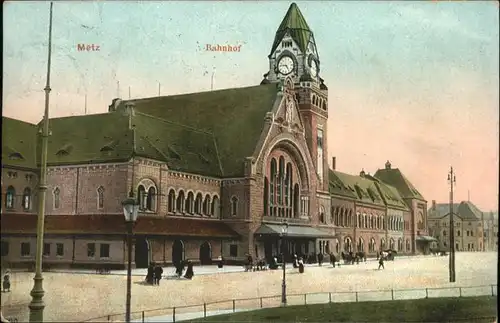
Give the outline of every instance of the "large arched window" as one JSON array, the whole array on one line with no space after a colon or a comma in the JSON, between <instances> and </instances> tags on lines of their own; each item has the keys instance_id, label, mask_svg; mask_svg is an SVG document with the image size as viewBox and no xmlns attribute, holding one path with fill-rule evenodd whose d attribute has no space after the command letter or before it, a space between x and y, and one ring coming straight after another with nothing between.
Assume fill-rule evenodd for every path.
<instances>
[{"instance_id":1,"label":"large arched window","mask_svg":"<svg viewBox=\"0 0 500 323\"><path fill-rule=\"evenodd\" d=\"M376 247L376 243L374 238L372 238L370 239L369 248L369 252L373 253L374 251L375 253Z\"/></svg>"},{"instance_id":2,"label":"large arched window","mask_svg":"<svg viewBox=\"0 0 500 323\"><path fill-rule=\"evenodd\" d=\"M325 224L326 223L325 214L325 210L323 206L320 206L319 215L319 221L321 224Z\"/></svg>"},{"instance_id":3,"label":"large arched window","mask_svg":"<svg viewBox=\"0 0 500 323\"><path fill-rule=\"evenodd\" d=\"M97 190L97 205L98 209L103 209L104 207L104 188L103 186L99 186Z\"/></svg>"},{"instance_id":4,"label":"large arched window","mask_svg":"<svg viewBox=\"0 0 500 323\"><path fill-rule=\"evenodd\" d=\"M347 252L351 252L352 250L352 241L350 237L345 237L344 242L344 251Z\"/></svg>"},{"instance_id":5,"label":"large arched window","mask_svg":"<svg viewBox=\"0 0 500 323\"><path fill-rule=\"evenodd\" d=\"M292 203L291 202L291 184L292 168L290 163L289 162L286 166L286 172L284 182L284 194L285 202L284 204L286 208L285 211L285 215L286 217L290 217L291 213L290 207Z\"/></svg>"},{"instance_id":6,"label":"large arched window","mask_svg":"<svg viewBox=\"0 0 500 323\"><path fill-rule=\"evenodd\" d=\"M295 184L294 187L294 197L293 201L294 211L294 217L299 217L300 205L300 189L298 184Z\"/></svg>"},{"instance_id":7,"label":"large arched window","mask_svg":"<svg viewBox=\"0 0 500 323\"><path fill-rule=\"evenodd\" d=\"M60 189L57 187L56 187L53 192L54 209L59 209L60 205Z\"/></svg>"},{"instance_id":8,"label":"large arched window","mask_svg":"<svg viewBox=\"0 0 500 323\"><path fill-rule=\"evenodd\" d=\"M389 245L389 249L394 250L395 248L395 242L393 238L391 238L390 241Z\"/></svg>"},{"instance_id":9,"label":"large arched window","mask_svg":"<svg viewBox=\"0 0 500 323\"><path fill-rule=\"evenodd\" d=\"M358 244L357 248L359 252L363 252L364 250L364 240L360 237L358 240Z\"/></svg>"},{"instance_id":10,"label":"large arched window","mask_svg":"<svg viewBox=\"0 0 500 323\"><path fill-rule=\"evenodd\" d=\"M169 213L173 213L175 212L175 208L176 200L175 193L174 189L170 189L168 196L168 211Z\"/></svg>"},{"instance_id":11,"label":"large arched window","mask_svg":"<svg viewBox=\"0 0 500 323\"><path fill-rule=\"evenodd\" d=\"M16 194L15 190L13 186L9 186L7 189L6 194L5 206L9 209L14 208L15 202L15 194Z\"/></svg>"},{"instance_id":12,"label":"large arched window","mask_svg":"<svg viewBox=\"0 0 500 323\"><path fill-rule=\"evenodd\" d=\"M185 194L183 190L180 190L176 200L176 212L183 213L185 212L184 205L185 207Z\"/></svg>"},{"instance_id":13,"label":"large arched window","mask_svg":"<svg viewBox=\"0 0 500 323\"><path fill-rule=\"evenodd\" d=\"M196 196L194 208L194 212L199 215L203 214L202 213L202 206L203 198L201 193L198 193Z\"/></svg>"},{"instance_id":14,"label":"large arched window","mask_svg":"<svg viewBox=\"0 0 500 323\"><path fill-rule=\"evenodd\" d=\"M402 251L403 249L403 242L401 238L399 238L398 241L398 247L397 251Z\"/></svg>"},{"instance_id":15,"label":"large arched window","mask_svg":"<svg viewBox=\"0 0 500 323\"><path fill-rule=\"evenodd\" d=\"M417 229L422 230L425 228L423 214L422 212L418 212Z\"/></svg>"},{"instance_id":16,"label":"large arched window","mask_svg":"<svg viewBox=\"0 0 500 323\"><path fill-rule=\"evenodd\" d=\"M271 186L270 188L271 202L270 200L271 210L270 215L272 216L276 216L276 191L277 171L277 164L276 159L272 158L271 162L270 179Z\"/></svg>"},{"instance_id":17,"label":"large arched window","mask_svg":"<svg viewBox=\"0 0 500 323\"><path fill-rule=\"evenodd\" d=\"M156 209L156 188L152 186L150 187L149 187L147 196L146 201L146 209L149 211L155 211Z\"/></svg>"},{"instance_id":18,"label":"large arched window","mask_svg":"<svg viewBox=\"0 0 500 323\"><path fill-rule=\"evenodd\" d=\"M26 211L27 210L31 209L31 189L28 187L26 187L23 192L23 207Z\"/></svg>"},{"instance_id":19,"label":"large arched window","mask_svg":"<svg viewBox=\"0 0 500 323\"><path fill-rule=\"evenodd\" d=\"M285 164L284 157L280 155L279 162L278 174L277 183L277 203L280 207L284 204L283 197L283 188L285 173ZM283 216L284 210L283 208L279 208L278 214L279 216Z\"/></svg>"},{"instance_id":20,"label":"large arched window","mask_svg":"<svg viewBox=\"0 0 500 323\"><path fill-rule=\"evenodd\" d=\"M193 192L189 191L191 192L188 192L187 197L185 203L185 209L186 213L191 214L195 213L193 212L194 196Z\"/></svg>"},{"instance_id":21,"label":"large arched window","mask_svg":"<svg viewBox=\"0 0 500 323\"><path fill-rule=\"evenodd\" d=\"M206 194L203 204L203 214L206 215L210 215L210 195Z\"/></svg>"},{"instance_id":22,"label":"large arched window","mask_svg":"<svg viewBox=\"0 0 500 323\"><path fill-rule=\"evenodd\" d=\"M386 242L384 238L381 238L380 248L382 251L386 249Z\"/></svg>"},{"instance_id":23,"label":"large arched window","mask_svg":"<svg viewBox=\"0 0 500 323\"><path fill-rule=\"evenodd\" d=\"M231 214L232 216L236 216L238 211L238 198L235 196L234 195L231 199Z\"/></svg>"}]
</instances>

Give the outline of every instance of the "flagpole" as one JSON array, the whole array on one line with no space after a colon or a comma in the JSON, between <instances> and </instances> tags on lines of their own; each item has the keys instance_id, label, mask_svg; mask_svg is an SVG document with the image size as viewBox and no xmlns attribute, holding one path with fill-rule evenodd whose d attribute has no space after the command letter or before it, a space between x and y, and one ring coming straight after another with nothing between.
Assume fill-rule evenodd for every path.
<instances>
[{"instance_id":1,"label":"flagpole","mask_svg":"<svg viewBox=\"0 0 500 323\"><path fill-rule=\"evenodd\" d=\"M45 292L43 288L42 263L43 258L44 232L44 224L45 208L47 185L47 152L49 132L49 112L50 80L51 57L52 35L53 1L50 5L49 33L48 48L48 60L46 85L44 89L45 93L45 108L43 120L41 162L39 189L39 201L37 223L37 234L36 257L34 283L31 293L32 299L29 305L29 322L43 322L43 314L45 306L43 299Z\"/></svg>"}]
</instances>

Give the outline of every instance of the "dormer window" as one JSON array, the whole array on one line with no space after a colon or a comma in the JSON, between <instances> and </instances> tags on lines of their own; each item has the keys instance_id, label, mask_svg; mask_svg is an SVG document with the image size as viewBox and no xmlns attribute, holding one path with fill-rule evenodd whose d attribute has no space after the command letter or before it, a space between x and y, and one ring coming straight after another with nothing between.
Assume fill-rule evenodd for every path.
<instances>
[{"instance_id":1,"label":"dormer window","mask_svg":"<svg viewBox=\"0 0 500 323\"><path fill-rule=\"evenodd\" d=\"M24 158L20 153L16 152L9 154L8 158L12 160L24 160Z\"/></svg>"},{"instance_id":2,"label":"dormer window","mask_svg":"<svg viewBox=\"0 0 500 323\"><path fill-rule=\"evenodd\" d=\"M60 157L69 155L73 148L73 146L69 144L66 144L57 151L56 155Z\"/></svg>"},{"instance_id":3,"label":"dormer window","mask_svg":"<svg viewBox=\"0 0 500 323\"><path fill-rule=\"evenodd\" d=\"M282 47L287 48L287 47L291 47L293 46L293 42L290 40L286 40L288 41L283 41L282 43Z\"/></svg>"}]
</instances>

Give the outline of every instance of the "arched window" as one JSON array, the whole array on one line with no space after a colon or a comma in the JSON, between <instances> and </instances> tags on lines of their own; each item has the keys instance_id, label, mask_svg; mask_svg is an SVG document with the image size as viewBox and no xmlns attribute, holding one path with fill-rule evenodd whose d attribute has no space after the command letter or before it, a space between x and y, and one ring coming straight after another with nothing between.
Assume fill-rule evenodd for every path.
<instances>
[{"instance_id":1,"label":"arched window","mask_svg":"<svg viewBox=\"0 0 500 323\"><path fill-rule=\"evenodd\" d=\"M399 238L398 241L398 251L402 251L403 249L403 242L401 238Z\"/></svg>"},{"instance_id":2,"label":"arched window","mask_svg":"<svg viewBox=\"0 0 500 323\"><path fill-rule=\"evenodd\" d=\"M334 240L335 246L335 252L338 254L340 251L340 244L338 239L336 239Z\"/></svg>"},{"instance_id":3,"label":"arched window","mask_svg":"<svg viewBox=\"0 0 500 323\"><path fill-rule=\"evenodd\" d=\"M279 166L277 184L277 204L279 205L283 205L283 184L284 180L285 166L284 158L282 155L279 159ZM282 213L278 215L282 216Z\"/></svg>"},{"instance_id":4,"label":"arched window","mask_svg":"<svg viewBox=\"0 0 500 323\"><path fill-rule=\"evenodd\" d=\"M371 238L370 241L369 248L369 252L375 252L376 248L376 243L374 238Z\"/></svg>"},{"instance_id":5,"label":"arched window","mask_svg":"<svg viewBox=\"0 0 500 323\"><path fill-rule=\"evenodd\" d=\"M140 209L144 210L147 207L146 202L146 193L145 188L143 185L139 185L138 190L138 201Z\"/></svg>"},{"instance_id":6,"label":"arched window","mask_svg":"<svg viewBox=\"0 0 500 323\"><path fill-rule=\"evenodd\" d=\"M417 228L420 230L423 230L425 227L424 223L423 214L424 213L420 212L418 214Z\"/></svg>"},{"instance_id":7,"label":"arched window","mask_svg":"<svg viewBox=\"0 0 500 323\"><path fill-rule=\"evenodd\" d=\"M155 211L156 209L156 191L155 187L150 187L148 190L148 192L146 200L146 209L149 211Z\"/></svg>"},{"instance_id":8,"label":"arched window","mask_svg":"<svg viewBox=\"0 0 500 323\"><path fill-rule=\"evenodd\" d=\"M174 189L170 189L168 196L168 212L170 213L174 213L175 211L175 206L176 202L175 193Z\"/></svg>"},{"instance_id":9,"label":"arched window","mask_svg":"<svg viewBox=\"0 0 500 323\"><path fill-rule=\"evenodd\" d=\"M214 216L218 216L219 214L219 200L218 196L214 196L212 199L211 210L211 215Z\"/></svg>"},{"instance_id":10,"label":"arched window","mask_svg":"<svg viewBox=\"0 0 500 323\"><path fill-rule=\"evenodd\" d=\"M407 252L411 251L411 247L410 240L408 239L406 239L406 250Z\"/></svg>"},{"instance_id":11,"label":"arched window","mask_svg":"<svg viewBox=\"0 0 500 323\"><path fill-rule=\"evenodd\" d=\"M443 236L446 236L447 234L447 230L443 230Z\"/></svg>"},{"instance_id":12,"label":"arched window","mask_svg":"<svg viewBox=\"0 0 500 323\"><path fill-rule=\"evenodd\" d=\"M205 197L203 204L203 214L206 215L210 215L210 195L207 194Z\"/></svg>"},{"instance_id":13,"label":"arched window","mask_svg":"<svg viewBox=\"0 0 500 323\"><path fill-rule=\"evenodd\" d=\"M460 233L461 233L459 229L457 232L457 236L460 237Z\"/></svg>"},{"instance_id":14,"label":"arched window","mask_svg":"<svg viewBox=\"0 0 500 323\"><path fill-rule=\"evenodd\" d=\"M264 192L263 196L264 202L263 200L264 211L264 215L266 216L270 215L269 210L269 181L267 177L265 177L264 180Z\"/></svg>"},{"instance_id":15,"label":"arched window","mask_svg":"<svg viewBox=\"0 0 500 323\"><path fill-rule=\"evenodd\" d=\"M177 195L176 206L176 212L183 213L185 212L185 207L184 209L185 203L185 194L183 190L180 190L178 196Z\"/></svg>"},{"instance_id":16,"label":"arched window","mask_svg":"<svg viewBox=\"0 0 500 323\"><path fill-rule=\"evenodd\" d=\"M325 210L323 206L320 206L319 215L319 219L320 223L324 224L325 222L326 224L325 217Z\"/></svg>"},{"instance_id":17,"label":"arched window","mask_svg":"<svg viewBox=\"0 0 500 323\"><path fill-rule=\"evenodd\" d=\"M395 248L395 242L393 238L390 239L390 244L389 248L392 250L396 249Z\"/></svg>"},{"instance_id":18,"label":"arched window","mask_svg":"<svg viewBox=\"0 0 500 323\"><path fill-rule=\"evenodd\" d=\"M347 252L351 252L352 250L352 241L350 237L346 237L344 240L344 251Z\"/></svg>"},{"instance_id":19,"label":"arched window","mask_svg":"<svg viewBox=\"0 0 500 323\"><path fill-rule=\"evenodd\" d=\"M202 211L202 204L203 198L201 193L198 193L196 196L194 204L194 213L200 215L201 215Z\"/></svg>"},{"instance_id":20,"label":"arched window","mask_svg":"<svg viewBox=\"0 0 500 323\"><path fill-rule=\"evenodd\" d=\"M357 248L359 252L363 252L364 250L364 240L360 237L358 241L358 245L357 247L359 248Z\"/></svg>"},{"instance_id":21,"label":"arched window","mask_svg":"<svg viewBox=\"0 0 500 323\"><path fill-rule=\"evenodd\" d=\"M5 206L9 209L14 208L15 202L15 190L13 186L9 186L7 189L6 193L6 197Z\"/></svg>"},{"instance_id":22,"label":"arched window","mask_svg":"<svg viewBox=\"0 0 500 323\"><path fill-rule=\"evenodd\" d=\"M352 214L353 212L351 208L349 211L348 221L348 225L349 227L353 227L353 216Z\"/></svg>"},{"instance_id":23,"label":"arched window","mask_svg":"<svg viewBox=\"0 0 500 323\"><path fill-rule=\"evenodd\" d=\"M187 197L185 203L185 209L186 213L191 214L195 213L193 211L194 195L192 191L188 192Z\"/></svg>"},{"instance_id":24,"label":"arched window","mask_svg":"<svg viewBox=\"0 0 500 323\"><path fill-rule=\"evenodd\" d=\"M28 187L26 187L23 192L23 207L26 211L27 210L31 209L31 189Z\"/></svg>"},{"instance_id":25,"label":"arched window","mask_svg":"<svg viewBox=\"0 0 500 323\"><path fill-rule=\"evenodd\" d=\"M380 249L382 251L386 249L386 242L384 238L381 238Z\"/></svg>"},{"instance_id":26,"label":"arched window","mask_svg":"<svg viewBox=\"0 0 500 323\"><path fill-rule=\"evenodd\" d=\"M99 186L97 190L97 205L98 209L103 209L104 207L104 188L103 186Z\"/></svg>"},{"instance_id":27,"label":"arched window","mask_svg":"<svg viewBox=\"0 0 500 323\"><path fill-rule=\"evenodd\" d=\"M290 207L292 203L291 194L291 189L290 189L292 184L291 181L292 172L292 168L290 163L289 162L286 166L286 172L284 181L284 185L285 205L286 209L285 210L285 216L289 218L291 211L289 208Z\"/></svg>"},{"instance_id":28,"label":"arched window","mask_svg":"<svg viewBox=\"0 0 500 323\"><path fill-rule=\"evenodd\" d=\"M238 198L235 196L234 195L231 199L231 214L232 216L236 216L238 211Z\"/></svg>"},{"instance_id":29,"label":"arched window","mask_svg":"<svg viewBox=\"0 0 500 323\"><path fill-rule=\"evenodd\" d=\"M271 216L275 216L276 211L275 213L276 207L275 209L276 203L276 190L277 170L277 164L276 159L272 158L271 163L271 170L270 187L270 191L271 199L270 203L271 207Z\"/></svg>"},{"instance_id":30,"label":"arched window","mask_svg":"<svg viewBox=\"0 0 500 323\"><path fill-rule=\"evenodd\" d=\"M297 218L299 217L300 199L300 192L299 185L296 183L294 186L294 197L293 201L294 209L294 217Z\"/></svg>"},{"instance_id":31,"label":"arched window","mask_svg":"<svg viewBox=\"0 0 500 323\"><path fill-rule=\"evenodd\" d=\"M54 202L54 209L58 209L60 206L60 189L57 187L56 187L53 192Z\"/></svg>"}]
</instances>

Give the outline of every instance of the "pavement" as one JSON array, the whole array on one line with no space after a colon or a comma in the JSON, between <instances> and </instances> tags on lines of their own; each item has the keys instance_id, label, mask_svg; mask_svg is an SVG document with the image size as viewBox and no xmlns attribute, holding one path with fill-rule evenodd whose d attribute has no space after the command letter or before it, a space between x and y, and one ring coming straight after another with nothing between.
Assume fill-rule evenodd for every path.
<instances>
[{"instance_id":1,"label":"pavement","mask_svg":"<svg viewBox=\"0 0 500 323\"><path fill-rule=\"evenodd\" d=\"M430 297L459 296L458 287L486 285L480 288L462 288L462 296L489 293L493 283L496 294L498 253L466 253L456 254L457 283L448 283L448 257L397 257L395 261L385 262L385 270L377 270L378 264L375 260L353 265L343 265L339 268L333 268L328 263L323 266L307 265L304 275L287 265L286 276L288 301L290 305L304 304L304 293L308 293L306 301L312 303L328 302L332 291L332 302L355 301L356 291L359 301L369 300L392 299L391 289L395 289L394 298L399 299L425 297L425 287ZM176 321L203 316L203 303L206 303L207 314L218 314L232 312L232 299L256 299L235 301L235 310L248 310L260 308L259 298L263 298L263 307L279 307L280 300L282 271L243 272L243 266L225 266L221 271L215 266L195 266L195 276L193 280L167 278L161 281L161 286L144 285L145 270L136 269L132 278L132 312L136 312L131 320L141 320L142 312L147 322L169 322L172 316L172 307L176 306ZM106 321L109 314L111 321L123 320L125 310L126 272L117 271L109 276L80 271L78 275L70 275L59 272L44 272L45 306L45 321L84 321L94 318L98 321ZM11 278L13 292L2 294L2 310L5 317L17 317L19 321L26 321L28 317L27 303L31 300L30 294L33 284L33 273L23 272L13 272ZM172 267L165 270L166 277L174 273ZM445 288L438 291L430 288Z\"/></svg>"}]
</instances>

